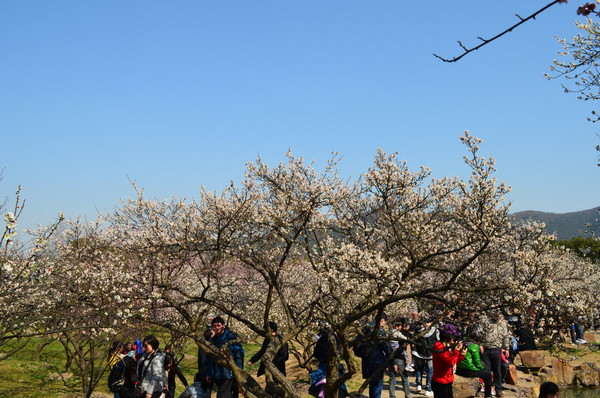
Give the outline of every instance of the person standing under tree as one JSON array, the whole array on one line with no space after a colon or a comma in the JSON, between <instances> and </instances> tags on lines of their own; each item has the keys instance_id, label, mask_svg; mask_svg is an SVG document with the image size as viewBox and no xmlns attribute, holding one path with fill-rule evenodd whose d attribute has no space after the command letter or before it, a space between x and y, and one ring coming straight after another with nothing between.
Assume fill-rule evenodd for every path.
<instances>
[{"instance_id":1,"label":"person standing under tree","mask_svg":"<svg viewBox=\"0 0 600 398\"><path fill-rule=\"evenodd\" d=\"M466 350L462 343L457 341L460 334L454 325L446 323L440 333L440 341L436 342L433 347L433 366L432 389L434 398L453 398L453 391L452 387L454 379L453 367L458 363L462 361L465 356Z\"/></svg>"},{"instance_id":2,"label":"person standing under tree","mask_svg":"<svg viewBox=\"0 0 600 398\"><path fill-rule=\"evenodd\" d=\"M159 349L159 342L154 335L148 335L142 340L143 349L145 353L138 364L138 379L143 393L142 397L147 398L158 398L162 396L167 383L164 365L165 361L165 355Z\"/></svg>"},{"instance_id":3,"label":"person standing under tree","mask_svg":"<svg viewBox=\"0 0 600 398\"><path fill-rule=\"evenodd\" d=\"M218 315L211 322L211 327L214 334L208 341L220 350L226 348L236 365L242 370L244 366L244 356L245 352L240 343L235 342L239 338L226 327L224 319ZM238 387L232 370L224 366L217 364L212 358L207 357L207 374L206 379L207 383L214 383L217 387L217 398L237 398L238 394Z\"/></svg>"},{"instance_id":4,"label":"person standing under tree","mask_svg":"<svg viewBox=\"0 0 600 398\"><path fill-rule=\"evenodd\" d=\"M271 359L272 364L276 367L283 376L286 376L286 362L289 357L289 351L287 342L282 344L283 340L282 336L277 333L278 327L276 323L271 321L268 324L271 336L265 338L260 349L248 362L248 366L250 366L264 356L270 346L280 346L280 347ZM272 395L276 395L274 386L277 385L272 374L266 371L266 381L267 383L266 392ZM262 360L257 373L257 377L265 374L265 364Z\"/></svg>"},{"instance_id":5,"label":"person standing under tree","mask_svg":"<svg viewBox=\"0 0 600 398\"><path fill-rule=\"evenodd\" d=\"M390 341L389 342L390 349L394 357L391 363L390 369L389 394L390 398L395 398L396 379L399 377L402 382L405 398L411 398L410 385L408 378L408 372L407 368L410 364L408 360L406 349L408 337L405 333L408 334L409 322L407 318L401 318L393 322L393 327L389 334Z\"/></svg>"},{"instance_id":6,"label":"person standing under tree","mask_svg":"<svg viewBox=\"0 0 600 398\"><path fill-rule=\"evenodd\" d=\"M481 358L486 368L491 370L493 375L496 397L500 397L503 395L502 390L503 377L502 368L502 353L508 359L511 339L511 335L508 328L508 324L499 310L490 311L490 316L483 315L480 320L479 324L476 326L475 333L481 343L480 346Z\"/></svg>"},{"instance_id":7,"label":"person standing under tree","mask_svg":"<svg viewBox=\"0 0 600 398\"><path fill-rule=\"evenodd\" d=\"M278 328L277 324L274 322L269 322L269 328L271 332L271 338L265 338L259 351L251 357L247 364L249 366L261 359L266 352L271 342L280 345L283 339L277 332ZM288 343L284 343L272 359L272 362L279 371L286 377L286 369L285 364L289 357ZM259 376L265 374L265 365L261 361L257 374Z\"/></svg>"},{"instance_id":8,"label":"person standing under tree","mask_svg":"<svg viewBox=\"0 0 600 398\"><path fill-rule=\"evenodd\" d=\"M179 365L179 361L176 356L172 351L169 345L167 345L164 350L165 358L165 369L167 374L168 390L166 394L166 398L174 398L175 396L176 384L175 379L177 376L184 386L184 387L188 387L188 382L183 374Z\"/></svg>"},{"instance_id":9,"label":"person standing under tree","mask_svg":"<svg viewBox=\"0 0 600 398\"><path fill-rule=\"evenodd\" d=\"M412 352L414 364L416 388L417 392L422 391L422 377L424 373L426 377L425 394L427 396L432 396L431 384L433 372L432 353L432 347L438 340L438 331L436 327L431 324L431 322L417 325L417 334L425 333L416 340Z\"/></svg>"},{"instance_id":10,"label":"person standing under tree","mask_svg":"<svg viewBox=\"0 0 600 398\"><path fill-rule=\"evenodd\" d=\"M370 380L369 385L369 398L380 398L383 389L384 369L387 358L391 353L389 346L385 340L386 334L384 328L386 321L385 313L381 318L379 323L379 327L376 331L372 330L376 327L376 322L370 322L363 330L363 337L371 340L358 342L354 347L354 351L355 355L361 358L362 364L362 375L364 379Z\"/></svg>"}]
</instances>

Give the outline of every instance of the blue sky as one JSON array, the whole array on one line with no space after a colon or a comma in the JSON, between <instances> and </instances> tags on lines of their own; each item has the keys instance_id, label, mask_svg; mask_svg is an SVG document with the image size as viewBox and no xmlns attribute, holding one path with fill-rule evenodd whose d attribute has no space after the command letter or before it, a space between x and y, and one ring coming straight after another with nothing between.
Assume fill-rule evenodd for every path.
<instances>
[{"instance_id":1,"label":"blue sky","mask_svg":"<svg viewBox=\"0 0 600 398\"><path fill-rule=\"evenodd\" d=\"M322 164L334 150L344 156L340 168L344 176L355 178L370 167L377 148L397 153L415 170L422 164L432 168L435 176L465 175L464 150L457 137L465 130L483 139L482 153L497 158L498 178L512 186L513 212L528 209L568 213L600 205L600 168L596 166L597 127L585 120L594 107L562 92L561 81L548 81L542 76L560 49L553 36L570 37L576 34L576 2L558 5L496 42L452 64L440 62L431 53L449 57L459 54L458 39L468 46L478 44L477 36L490 37L516 22L515 12L525 17L550 1L486 1L424 2L344 0L334 1L118 1L4 0L0 5L0 134L2 138L0 166L5 168L0 195L10 197L19 183L28 202L21 225L48 224L60 210L69 218L83 216L93 220L98 211L109 211L134 193L128 178L136 181L150 197L197 197L202 185L219 192L231 180L241 180L245 163L260 155L272 165L285 158L286 149Z\"/></svg>"}]
</instances>

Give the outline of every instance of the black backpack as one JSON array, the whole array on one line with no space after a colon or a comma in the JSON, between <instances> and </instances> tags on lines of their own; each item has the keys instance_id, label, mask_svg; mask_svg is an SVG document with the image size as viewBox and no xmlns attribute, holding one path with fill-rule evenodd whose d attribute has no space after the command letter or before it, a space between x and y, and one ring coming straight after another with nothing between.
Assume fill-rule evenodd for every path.
<instances>
[{"instance_id":1,"label":"black backpack","mask_svg":"<svg viewBox=\"0 0 600 398\"><path fill-rule=\"evenodd\" d=\"M137 365L134 359L128 356L125 356L112 367L108 379L108 386L111 392L116 393L120 392L124 385L130 386L135 384L137 381Z\"/></svg>"},{"instance_id":2,"label":"black backpack","mask_svg":"<svg viewBox=\"0 0 600 398\"><path fill-rule=\"evenodd\" d=\"M282 346L276 354L272 362L275 364L281 364L286 362L289 358L289 348L288 343L286 343L282 345ZM280 341L283 340L281 336L277 335L277 337Z\"/></svg>"}]
</instances>

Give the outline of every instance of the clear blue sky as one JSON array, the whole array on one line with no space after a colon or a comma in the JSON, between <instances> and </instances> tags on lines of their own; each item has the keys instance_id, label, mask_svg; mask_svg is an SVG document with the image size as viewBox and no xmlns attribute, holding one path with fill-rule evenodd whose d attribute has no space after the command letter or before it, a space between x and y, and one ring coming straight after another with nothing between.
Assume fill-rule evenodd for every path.
<instances>
[{"instance_id":1,"label":"clear blue sky","mask_svg":"<svg viewBox=\"0 0 600 398\"><path fill-rule=\"evenodd\" d=\"M197 197L201 185L218 192L232 180L241 180L245 163L260 154L273 165L283 159L289 147L296 154L323 162L334 150L343 155L342 174L355 178L369 168L377 148L399 153L416 170L421 164L432 168L435 176L465 175L464 150L457 137L465 130L483 139L482 153L497 158L498 178L512 186L513 212L527 209L567 213L600 205L600 168L596 166L597 126L585 121L593 106L563 92L559 81L547 81L543 76L560 47L553 36L574 36L577 2L557 5L509 35L452 65L432 57L433 52L449 58L459 53L457 39L468 45L478 44L477 36L490 37L517 21L514 13L526 16L550 1L370 1L360 0L280 1L152 1L4 0L0 5L0 167L5 167L0 196L10 196L20 183L27 202L22 225L48 224L59 210L71 219L81 215L93 220L98 211L109 211L134 193L127 177L137 181L150 197Z\"/></svg>"}]
</instances>

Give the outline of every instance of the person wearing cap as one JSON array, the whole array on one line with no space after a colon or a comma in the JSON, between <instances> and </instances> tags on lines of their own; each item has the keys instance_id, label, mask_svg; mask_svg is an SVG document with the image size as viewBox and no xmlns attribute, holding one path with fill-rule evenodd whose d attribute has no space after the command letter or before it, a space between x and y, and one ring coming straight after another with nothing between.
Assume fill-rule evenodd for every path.
<instances>
[{"instance_id":1,"label":"person wearing cap","mask_svg":"<svg viewBox=\"0 0 600 398\"><path fill-rule=\"evenodd\" d=\"M489 315L482 315L480 320L474 331L479 340L480 346L481 358L486 368L492 371L496 396L499 397L503 396L502 389L503 378L502 367L502 353L508 358L511 341L511 333L509 332L508 325L501 312L497 310L493 310Z\"/></svg>"},{"instance_id":2,"label":"person wearing cap","mask_svg":"<svg viewBox=\"0 0 600 398\"><path fill-rule=\"evenodd\" d=\"M452 386L454 379L453 367L464 359L466 352L466 347L463 347L463 343L456 339L461 335L453 324L445 324L440 333L440 341L436 342L433 347L433 366L432 389L434 398L453 398L453 393Z\"/></svg>"}]
</instances>

